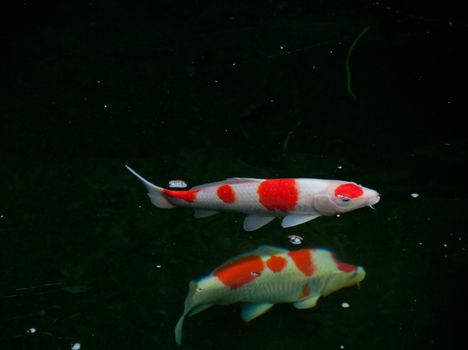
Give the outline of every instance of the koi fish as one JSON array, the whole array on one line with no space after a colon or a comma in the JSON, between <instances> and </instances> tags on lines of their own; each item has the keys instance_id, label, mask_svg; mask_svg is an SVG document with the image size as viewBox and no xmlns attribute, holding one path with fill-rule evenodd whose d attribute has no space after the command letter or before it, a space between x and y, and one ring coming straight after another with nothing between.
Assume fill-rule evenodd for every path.
<instances>
[{"instance_id":1,"label":"koi fish","mask_svg":"<svg viewBox=\"0 0 468 350\"><path fill-rule=\"evenodd\" d=\"M255 250L242 255L228 261L216 269L209 275L190 282L188 294L185 301L184 310L175 328L175 339L177 344L181 345L183 322L186 316L192 316L216 304L221 305L226 305L238 302L243 303L241 317L244 321L249 322L269 310L274 304L283 303L292 303L296 309L307 309L316 306L318 299L340 289L358 284L365 278L365 272L362 267L344 263L337 260L334 253L324 249L307 249L292 251L280 248L268 246L261 246Z\"/></svg>"},{"instance_id":2,"label":"koi fish","mask_svg":"<svg viewBox=\"0 0 468 350\"><path fill-rule=\"evenodd\" d=\"M229 178L223 181L210 183L194 187L188 190L172 190L159 187L146 180L126 165L128 170L138 178L145 185L152 203L159 208L189 207L195 209L194 218L208 217L223 211L233 211L247 214L242 227L247 231L253 231L265 225L277 217L283 217L281 226L285 228L305 223L322 215L333 215L376 204L380 200L380 196L377 192L354 183L336 180L311 179L303 178L264 179L246 178Z\"/></svg>"}]
</instances>

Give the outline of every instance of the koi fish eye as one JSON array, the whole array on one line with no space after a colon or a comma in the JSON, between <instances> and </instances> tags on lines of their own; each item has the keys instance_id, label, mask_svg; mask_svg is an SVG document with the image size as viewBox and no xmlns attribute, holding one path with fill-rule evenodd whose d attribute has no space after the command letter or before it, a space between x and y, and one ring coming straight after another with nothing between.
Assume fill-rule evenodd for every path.
<instances>
[{"instance_id":1,"label":"koi fish eye","mask_svg":"<svg viewBox=\"0 0 468 350\"><path fill-rule=\"evenodd\" d=\"M337 197L343 201L341 202L349 202L351 199L350 198L345 196L342 194L338 194Z\"/></svg>"}]
</instances>

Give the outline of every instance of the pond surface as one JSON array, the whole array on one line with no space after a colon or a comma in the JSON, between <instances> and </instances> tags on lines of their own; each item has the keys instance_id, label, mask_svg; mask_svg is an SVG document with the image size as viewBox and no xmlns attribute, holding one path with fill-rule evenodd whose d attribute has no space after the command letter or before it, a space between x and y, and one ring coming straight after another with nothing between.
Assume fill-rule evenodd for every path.
<instances>
[{"instance_id":1,"label":"pond surface","mask_svg":"<svg viewBox=\"0 0 468 350\"><path fill-rule=\"evenodd\" d=\"M177 349L173 329L182 312L189 281L203 276L240 253L268 244L293 250L320 247L333 250L342 261L364 266L367 274L360 287L347 288L321 299L314 309L299 310L283 303L247 325L240 319L240 304L214 307L185 321L184 349L451 349L462 335L458 327L466 327L464 282L467 265L467 139L462 116L467 116L467 26L459 12L442 2L424 3L358 1L343 7L342 2L290 1L247 2L139 1L66 2L26 1L13 9L7 27L1 61L4 87L0 131L0 349ZM380 192L381 200L372 211L369 207L335 217L324 217L284 230L277 219L253 233L242 230L243 214L227 213L195 220L190 209L162 210L152 206L141 183L124 168L126 163L155 184L167 187L170 180L183 180L189 187L230 177L278 178L283 177L338 179L356 182ZM291 244L291 234L301 238L302 244Z\"/></svg>"}]
</instances>

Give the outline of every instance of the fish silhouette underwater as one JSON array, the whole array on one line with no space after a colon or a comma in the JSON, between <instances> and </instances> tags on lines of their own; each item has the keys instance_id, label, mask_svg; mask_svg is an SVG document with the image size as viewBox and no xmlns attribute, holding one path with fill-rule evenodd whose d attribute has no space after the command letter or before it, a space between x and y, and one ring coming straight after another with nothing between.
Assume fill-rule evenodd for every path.
<instances>
[{"instance_id":1,"label":"fish silhouette underwater","mask_svg":"<svg viewBox=\"0 0 468 350\"><path fill-rule=\"evenodd\" d=\"M180 345L182 341L182 328L185 317L194 315L214 305L226 305L239 302L243 303L241 316L244 321L248 322L268 311L274 304L283 303L292 303L296 309L305 309L314 307L321 296L326 296L340 289L358 284L365 278L365 272L362 267L344 263L339 261L332 252L324 249L307 249L292 251L281 248L266 246L261 246L255 250L231 259L206 276L190 282L188 294L185 301L184 311L175 328L175 342Z\"/></svg>"},{"instance_id":2,"label":"fish silhouette underwater","mask_svg":"<svg viewBox=\"0 0 468 350\"><path fill-rule=\"evenodd\" d=\"M332 215L348 212L360 208L373 205L379 202L381 196L376 191L359 185L355 183L336 180L301 178L266 179L244 178L230 178L223 181L210 183L194 187L188 190L172 190L159 187L149 182L132 169L126 166L129 171L133 174L145 185L152 203L159 208L187 207L195 209L194 218L208 217L223 211L233 211L247 214L242 227L247 231L252 231L258 229L267 224L276 217L283 217L281 225L285 228L301 224L307 222L323 215Z\"/></svg>"}]
</instances>

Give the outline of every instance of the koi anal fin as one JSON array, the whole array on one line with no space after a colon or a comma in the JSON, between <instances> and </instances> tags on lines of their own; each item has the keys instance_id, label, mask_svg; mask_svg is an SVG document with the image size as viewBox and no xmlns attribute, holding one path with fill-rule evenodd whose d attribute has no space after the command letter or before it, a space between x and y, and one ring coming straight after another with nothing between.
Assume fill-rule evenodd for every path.
<instances>
[{"instance_id":1,"label":"koi anal fin","mask_svg":"<svg viewBox=\"0 0 468 350\"><path fill-rule=\"evenodd\" d=\"M173 208L176 206L169 202L169 200L165 196L163 192L163 188L157 186L151 183L145 179L128 166L126 164L126 168L134 175L144 184L148 191L148 195L152 203L156 206L160 208Z\"/></svg>"},{"instance_id":2,"label":"koi anal fin","mask_svg":"<svg viewBox=\"0 0 468 350\"><path fill-rule=\"evenodd\" d=\"M203 218L211 216L219 213L219 211L211 210L200 209L196 209L194 213L194 217L197 218Z\"/></svg>"}]
</instances>

